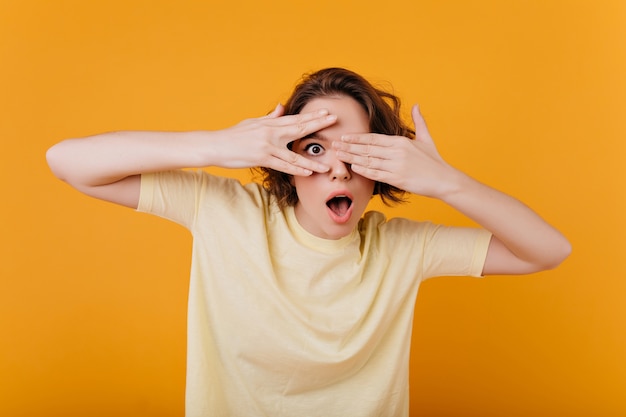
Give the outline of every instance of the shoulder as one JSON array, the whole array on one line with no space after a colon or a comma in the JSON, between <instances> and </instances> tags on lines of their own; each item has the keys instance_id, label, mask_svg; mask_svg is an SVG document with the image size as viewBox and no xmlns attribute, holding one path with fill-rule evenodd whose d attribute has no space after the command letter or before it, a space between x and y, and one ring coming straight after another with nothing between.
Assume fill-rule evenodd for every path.
<instances>
[{"instance_id":1,"label":"shoulder","mask_svg":"<svg viewBox=\"0 0 626 417\"><path fill-rule=\"evenodd\" d=\"M439 226L430 222L423 222L399 217L387 218L383 213L376 211L368 211L363 217L358 227L362 233L376 233L382 235L397 236L406 235L415 237L418 234L426 234L437 229Z\"/></svg>"},{"instance_id":2,"label":"shoulder","mask_svg":"<svg viewBox=\"0 0 626 417\"><path fill-rule=\"evenodd\" d=\"M423 222L400 217L387 218L383 213L375 211L370 211L364 215L359 224L359 231L362 241L368 246L375 247L379 250L398 254L405 251L421 251L436 232L438 225L428 222Z\"/></svg>"},{"instance_id":3,"label":"shoulder","mask_svg":"<svg viewBox=\"0 0 626 417\"><path fill-rule=\"evenodd\" d=\"M139 210L151 212L155 206L172 207L177 207L187 211L196 213L206 211L213 213L227 212L231 214L258 209L269 206L271 200L269 194L260 184L253 182L243 185L238 179L218 176L203 170L177 170L143 174L141 180L141 193Z\"/></svg>"},{"instance_id":4,"label":"shoulder","mask_svg":"<svg viewBox=\"0 0 626 417\"><path fill-rule=\"evenodd\" d=\"M225 194L229 196L245 195L254 196L266 196L267 192L260 184L253 182L248 183L244 185L238 179L234 178L221 176L199 169L193 170L176 170L151 173L142 175L142 188L146 187L156 187L194 190L196 193L212 195L217 194Z\"/></svg>"},{"instance_id":5,"label":"shoulder","mask_svg":"<svg viewBox=\"0 0 626 417\"><path fill-rule=\"evenodd\" d=\"M368 237L388 242L393 246L400 244L404 245L409 244L427 247L446 246L454 247L460 244L472 243L478 240L488 242L491 236L489 232L480 228L448 226L427 221L419 221L400 217L388 218L381 212L371 211L365 214L359 225L359 231L363 237Z\"/></svg>"}]
</instances>

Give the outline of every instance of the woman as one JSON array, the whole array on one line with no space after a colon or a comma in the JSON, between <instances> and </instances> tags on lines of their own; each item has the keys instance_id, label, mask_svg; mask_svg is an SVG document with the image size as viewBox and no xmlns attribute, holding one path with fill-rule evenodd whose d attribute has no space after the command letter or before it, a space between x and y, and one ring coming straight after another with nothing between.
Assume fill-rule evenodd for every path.
<instances>
[{"instance_id":1,"label":"woman","mask_svg":"<svg viewBox=\"0 0 626 417\"><path fill-rule=\"evenodd\" d=\"M55 175L86 194L170 219L188 227L194 237L188 318L188 356L186 410L188 416L408 416L408 365L413 306L420 282L428 277L447 275L525 274L555 267L570 254L569 241L526 206L515 199L478 182L446 163L439 155L416 105L413 109L414 132L399 117L399 99L375 88L360 75L341 68L328 68L304 77L286 104L264 117L247 120L223 131L173 132L117 132L61 142L48 150L48 162ZM403 219L386 219L381 213L364 211L373 194L388 202L400 202L405 192L438 198L480 224L482 229L446 227ZM260 167L264 183L240 185L237 180L215 177L203 171L179 170L211 166L229 168Z\"/></svg>"}]
</instances>

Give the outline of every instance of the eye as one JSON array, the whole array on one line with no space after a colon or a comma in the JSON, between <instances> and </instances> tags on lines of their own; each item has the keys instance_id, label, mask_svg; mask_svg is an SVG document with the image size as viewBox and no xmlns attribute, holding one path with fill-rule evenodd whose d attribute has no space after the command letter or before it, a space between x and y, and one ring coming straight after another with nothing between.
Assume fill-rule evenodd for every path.
<instances>
[{"instance_id":1,"label":"eye","mask_svg":"<svg viewBox=\"0 0 626 417\"><path fill-rule=\"evenodd\" d=\"M320 145L316 143L310 143L305 146L304 150L308 155L315 156L321 155L324 151L324 148Z\"/></svg>"}]
</instances>

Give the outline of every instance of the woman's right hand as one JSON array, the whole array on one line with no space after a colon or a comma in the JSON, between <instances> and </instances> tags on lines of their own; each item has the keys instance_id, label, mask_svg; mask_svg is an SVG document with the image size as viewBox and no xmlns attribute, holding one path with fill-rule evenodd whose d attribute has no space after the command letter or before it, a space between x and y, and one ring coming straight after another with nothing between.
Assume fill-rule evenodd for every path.
<instances>
[{"instance_id":1,"label":"woman's right hand","mask_svg":"<svg viewBox=\"0 0 626 417\"><path fill-rule=\"evenodd\" d=\"M245 120L232 127L214 133L221 137L209 147L218 161L211 161L211 165L215 165L227 168L241 168L264 167L294 175L309 175L315 172L327 172L329 167L306 158L288 149L288 144L329 126L335 123L338 118L334 115L329 115L327 110L284 116L284 107L279 104L269 115Z\"/></svg>"},{"instance_id":2,"label":"woman's right hand","mask_svg":"<svg viewBox=\"0 0 626 417\"><path fill-rule=\"evenodd\" d=\"M291 151L287 147L289 143L336 123L336 116L329 115L326 111L283 116L284 108L279 104L272 113L264 117L249 119L225 130L180 132L122 131L105 133L83 138L65 140L51 147L46 154L48 163L55 176L87 195L130 207L136 208L139 200L140 174L183 168L200 168L210 166L229 168L248 168L262 166L294 175L308 176L314 172L326 172L329 168L319 163L305 158Z\"/></svg>"}]
</instances>

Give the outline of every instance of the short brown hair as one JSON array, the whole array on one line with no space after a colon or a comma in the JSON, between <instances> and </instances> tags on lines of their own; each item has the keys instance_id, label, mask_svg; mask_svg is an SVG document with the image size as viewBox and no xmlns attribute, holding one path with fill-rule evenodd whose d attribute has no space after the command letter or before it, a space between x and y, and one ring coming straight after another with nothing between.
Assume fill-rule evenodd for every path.
<instances>
[{"instance_id":1,"label":"short brown hair","mask_svg":"<svg viewBox=\"0 0 626 417\"><path fill-rule=\"evenodd\" d=\"M370 132L414 138L414 131L403 122L400 113L400 99L394 95L375 87L363 77L352 71L342 68L327 68L303 76L285 105L285 115L298 114L307 103L315 98L331 96L345 96L353 98L362 106L368 116ZM295 205L298 200L296 190L291 181L291 175L265 167L259 169L265 188L277 198L278 204L282 207ZM379 195L385 204L405 202L405 191L389 184L376 182L374 189L374 195Z\"/></svg>"}]
</instances>

